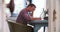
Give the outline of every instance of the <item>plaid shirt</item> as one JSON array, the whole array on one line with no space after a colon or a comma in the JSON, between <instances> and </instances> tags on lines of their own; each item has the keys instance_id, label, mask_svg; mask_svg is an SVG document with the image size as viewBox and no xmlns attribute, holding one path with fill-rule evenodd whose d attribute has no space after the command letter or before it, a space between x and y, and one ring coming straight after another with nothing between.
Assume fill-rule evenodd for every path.
<instances>
[{"instance_id":1,"label":"plaid shirt","mask_svg":"<svg viewBox=\"0 0 60 32\"><path fill-rule=\"evenodd\" d=\"M23 9L19 14L17 18L16 22L24 24L26 24L31 21L30 15L28 15L28 13L27 9Z\"/></svg>"}]
</instances>

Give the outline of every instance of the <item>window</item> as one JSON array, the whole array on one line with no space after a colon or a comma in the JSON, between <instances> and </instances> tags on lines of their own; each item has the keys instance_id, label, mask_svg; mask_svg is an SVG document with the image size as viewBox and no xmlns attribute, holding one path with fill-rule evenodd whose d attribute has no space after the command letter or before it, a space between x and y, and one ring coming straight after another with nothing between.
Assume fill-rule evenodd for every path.
<instances>
[{"instance_id":1,"label":"window","mask_svg":"<svg viewBox=\"0 0 60 32\"><path fill-rule=\"evenodd\" d=\"M32 3L36 5L36 10L34 12L33 16L39 18L37 17L42 17L43 19L44 15L44 11L42 10L46 10L46 0L32 0Z\"/></svg>"},{"instance_id":2,"label":"window","mask_svg":"<svg viewBox=\"0 0 60 32\"><path fill-rule=\"evenodd\" d=\"M18 12L22 11L20 10L26 7L26 3L25 2L27 1L23 0L14 0L15 8L14 7L14 12L12 13L18 14L20 13ZM7 15L11 14L9 8L6 8L6 11ZM5 4L8 4L10 1L11 0L5 0Z\"/></svg>"},{"instance_id":3,"label":"window","mask_svg":"<svg viewBox=\"0 0 60 32\"><path fill-rule=\"evenodd\" d=\"M26 5L25 0L16 0L14 1L15 3L15 8L14 13L18 13L17 14L21 11L21 9L25 8Z\"/></svg>"}]
</instances>

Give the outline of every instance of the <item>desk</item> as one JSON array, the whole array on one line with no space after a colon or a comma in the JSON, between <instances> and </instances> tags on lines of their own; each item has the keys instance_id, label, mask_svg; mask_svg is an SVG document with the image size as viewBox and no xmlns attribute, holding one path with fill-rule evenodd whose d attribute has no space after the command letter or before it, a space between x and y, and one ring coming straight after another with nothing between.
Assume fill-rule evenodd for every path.
<instances>
[{"instance_id":1,"label":"desk","mask_svg":"<svg viewBox=\"0 0 60 32\"><path fill-rule=\"evenodd\" d=\"M44 32L45 32L45 27L48 26L48 21L46 20L34 20L32 21L28 24L34 25L34 32L38 32L39 29L43 26L44 26Z\"/></svg>"}]
</instances>

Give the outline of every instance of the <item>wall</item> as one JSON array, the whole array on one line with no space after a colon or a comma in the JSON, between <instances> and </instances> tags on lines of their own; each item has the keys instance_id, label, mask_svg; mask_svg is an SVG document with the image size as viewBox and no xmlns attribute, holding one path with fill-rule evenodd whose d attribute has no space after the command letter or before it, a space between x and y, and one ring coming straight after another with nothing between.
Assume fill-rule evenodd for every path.
<instances>
[{"instance_id":1,"label":"wall","mask_svg":"<svg viewBox=\"0 0 60 32\"><path fill-rule=\"evenodd\" d=\"M47 0L47 5L46 3L47 7L47 8L49 12L49 21L48 24L49 22L48 26L49 32L60 32L60 0ZM54 13L56 12L56 14ZM55 18L56 16L56 20ZM55 9L55 12L54 11Z\"/></svg>"},{"instance_id":2,"label":"wall","mask_svg":"<svg viewBox=\"0 0 60 32\"><path fill-rule=\"evenodd\" d=\"M2 0L0 0L0 32L2 32L2 18L1 20L2 16L1 17L2 14L1 13L2 7L1 9L2 5Z\"/></svg>"},{"instance_id":3,"label":"wall","mask_svg":"<svg viewBox=\"0 0 60 32\"><path fill-rule=\"evenodd\" d=\"M10 32L9 29L6 19L6 15L5 10L4 0L0 0L0 32Z\"/></svg>"}]
</instances>

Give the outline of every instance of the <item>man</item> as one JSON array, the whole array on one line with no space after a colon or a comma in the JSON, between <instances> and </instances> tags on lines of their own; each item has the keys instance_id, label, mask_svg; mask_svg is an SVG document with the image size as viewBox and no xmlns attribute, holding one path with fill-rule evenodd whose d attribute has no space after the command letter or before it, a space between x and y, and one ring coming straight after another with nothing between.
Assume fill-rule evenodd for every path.
<instances>
[{"instance_id":1,"label":"man","mask_svg":"<svg viewBox=\"0 0 60 32\"><path fill-rule=\"evenodd\" d=\"M32 14L34 11L36 7L34 4L29 4L26 8L21 11L18 16L16 22L21 23L25 25L27 25L27 23L31 21L33 19ZM28 12L32 12L29 16L29 13Z\"/></svg>"}]
</instances>

